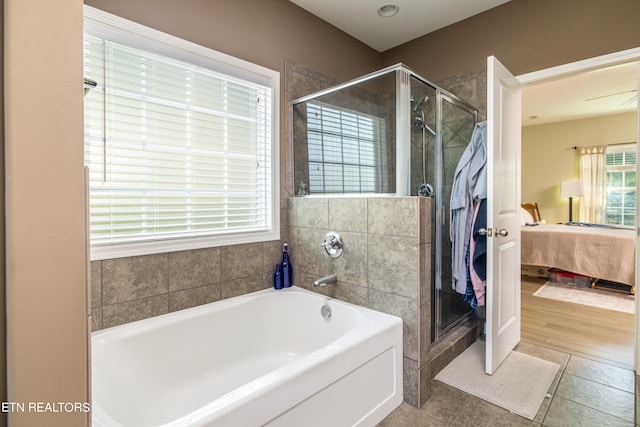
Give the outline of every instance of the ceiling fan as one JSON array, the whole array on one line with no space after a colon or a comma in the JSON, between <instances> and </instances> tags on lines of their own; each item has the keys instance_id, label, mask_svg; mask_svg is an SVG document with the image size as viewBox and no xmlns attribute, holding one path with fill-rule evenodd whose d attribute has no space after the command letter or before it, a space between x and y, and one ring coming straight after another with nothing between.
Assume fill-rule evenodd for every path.
<instances>
[{"instance_id":1,"label":"ceiling fan","mask_svg":"<svg viewBox=\"0 0 640 427\"><path fill-rule=\"evenodd\" d=\"M637 94L637 90L628 91L631 93L635 92L635 95L634 95L620 105L621 107L626 105L627 104L632 102L637 101L638 96Z\"/></svg>"},{"instance_id":2,"label":"ceiling fan","mask_svg":"<svg viewBox=\"0 0 640 427\"><path fill-rule=\"evenodd\" d=\"M587 99L584 101L591 101L605 98L613 96L617 96L629 93L629 94L633 94L633 95L619 105L619 108L636 101L637 99L637 89L633 89L633 90L624 91L592 98Z\"/></svg>"}]
</instances>

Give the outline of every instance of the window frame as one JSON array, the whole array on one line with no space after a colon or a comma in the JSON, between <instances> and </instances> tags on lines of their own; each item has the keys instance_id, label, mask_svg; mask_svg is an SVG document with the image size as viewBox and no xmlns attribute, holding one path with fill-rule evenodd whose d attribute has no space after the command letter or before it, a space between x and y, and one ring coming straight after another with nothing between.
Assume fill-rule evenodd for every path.
<instances>
[{"instance_id":1,"label":"window frame","mask_svg":"<svg viewBox=\"0 0 640 427\"><path fill-rule=\"evenodd\" d=\"M605 166L605 175L607 175L611 172L624 172L622 173L631 172L636 173L636 187L626 187L626 186L611 188L615 191L626 191L630 189L636 190L636 195L635 199L636 206L638 201L637 190L637 157L636 160L636 164L615 165L609 166ZM619 153L636 153L636 147L635 143L629 143L627 144L617 144L608 146L604 155ZM629 226L635 226L639 220L636 217L634 224L624 224L625 210L624 202L622 202L621 208L621 222L617 223L613 223L614 225ZM608 207L606 202L609 198L610 187L606 184L605 191L605 223L607 216L607 211ZM633 209L634 216L635 215L637 207L631 209Z\"/></svg>"},{"instance_id":2,"label":"window frame","mask_svg":"<svg viewBox=\"0 0 640 427\"><path fill-rule=\"evenodd\" d=\"M271 184L269 224L266 230L257 230L220 232L203 236L170 238L102 245L90 245L90 260L97 260L171 252L248 243L280 240L280 181L279 151L280 133L280 73L275 71L159 31L108 13L84 4L84 31L118 42L204 67L232 77L263 85L271 88L271 172L270 176ZM89 209L88 172L85 179L87 190L87 212ZM91 240L87 223L87 240Z\"/></svg>"}]
</instances>

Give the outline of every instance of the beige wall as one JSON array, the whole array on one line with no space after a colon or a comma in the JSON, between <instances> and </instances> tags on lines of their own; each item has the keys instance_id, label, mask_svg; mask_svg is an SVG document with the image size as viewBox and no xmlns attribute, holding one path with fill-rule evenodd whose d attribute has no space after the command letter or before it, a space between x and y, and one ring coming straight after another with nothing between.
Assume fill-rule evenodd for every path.
<instances>
[{"instance_id":1,"label":"beige wall","mask_svg":"<svg viewBox=\"0 0 640 427\"><path fill-rule=\"evenodd\" d=\"M4 175L4 103L0 103L0 208L0 310L0 401L7 401L6 374L6 286L5 263L5 217ZM4 0L0 2L0 50L4 43ZM0 56L0 97L4 99L4 61L3 56ZM0 415L0 427L7 427L7 416L5 412Z\"/></svg>"},{"instance_id":2,"label":"beige wall","mask_svg":"<svg viewBox=\"0 0 640 427\"><path fill-rule=\"evenodd\" d=\"M564 180L575 180L579 178L579 167L578 152L570 147L617 144L636 141L636 112L628 113L524 127L522 131L522 202L538 202L542 217L549 223L563 222L568 221L568 199L560 198L560 182ZM579 198L574 203L574 220L579 220Z\"/></svg>"},{"instance_id":3,"label":"beige wall","mask_svg":"<svg viewBox=\"0 0 640 427\"><path fill-rule=\"evenodd\" d=\"M6 169L6 269L8 396L9 402L88 402L86 263L82 109L82 2L78 0L5 0L4 92ZM25 412L15 411L9 414L9 424L14 427L53 426L85 426L89 415L78 411L70 414L52 412L30 413L25 405Z\"/></svg>"}]
</instances>

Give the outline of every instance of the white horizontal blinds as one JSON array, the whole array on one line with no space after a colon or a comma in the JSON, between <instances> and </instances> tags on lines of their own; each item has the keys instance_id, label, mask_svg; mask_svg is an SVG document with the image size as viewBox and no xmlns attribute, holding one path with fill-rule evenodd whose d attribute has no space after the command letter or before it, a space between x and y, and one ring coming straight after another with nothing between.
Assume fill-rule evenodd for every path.
<instances>
[{"instance_id":1,"label":"white horizontal blinds","mask_svg":"<svg viewBox=\"0 0 640 427\"><path fill-rule=\"evenodd\" d=\"M93 245L120 243L212 234L224 232L264 230L270 227L271 168L270 159L270 88L239 81L198 66L85 34L85 73L98 82L98 88L87 95L85 106L86 161L90 169L91 240Z\"/></svg>"},{"instance_id":2,"label":"white horizontal blinds","mask_svg":"<svg viewBox=\"0 0 640 427\"><path fill-rule=\"evenodd\" d=\"M382 120L373 116L329 105L317 103L307 103L307 121L309 168L309 193L363 193L376 191L376 166L377 156L376 151L380 146L381 135L383 135Z\"/></svg>"},{"instance_id":3,"label":"white horizontal blinds","mask_svg":"<svg viewBox=\"0 0 640 427\"><path fill-rule=\"evenodd\" d=\"M606 170L606 180L607 190L605 212L606 217L605 222L611 224L617 224L634 226L636 222L636 205L637 201L636 180L636 154L634 145L608 147L605 158Z\"/></svg>"},{"instance_id":4,"label":"white horizontal blinds","mask_svg":"<svg viewBox=\"0 0 640 427\"><path fill-rule=\"evenodd\" d=\"M606 166L615 166L636 165L636 155L635 151L617 151L613 152L606 152Z\"/></svg>"}]
</instances>

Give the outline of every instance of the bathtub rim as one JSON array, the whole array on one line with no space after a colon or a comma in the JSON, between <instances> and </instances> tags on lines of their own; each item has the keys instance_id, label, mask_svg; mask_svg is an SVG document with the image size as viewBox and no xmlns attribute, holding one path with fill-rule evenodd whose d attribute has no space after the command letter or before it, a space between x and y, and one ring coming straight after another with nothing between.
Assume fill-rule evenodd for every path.
<instances>
[{"instance_id":1,"label":"bathtub rim","mask_svg":"<svg viewBox=\"0 0 640 427\"><path fill-rule=\"evenodd\" d=\"M283 293L297 293L305 295L329 302L342 304L353 309L361 314L363 311L374 316L381 315L395 317L402 320L400 317L355 304L322 294L297 286L293 286L277 290L273 288L268 288L195 306L121 324L116 325L91 332L91 342L99 341L104 337L108 337L117 334L125 334L122 336L129 336L134 335L141 330L148 328L157 328L166 323L170 323L168 319L178 320L190 318L210 311L212 306L216 305L216 310L222 310L231 308L235 306L243 304L247 299L254 299L264 295Z\"/></svg>"}]
</instances>

